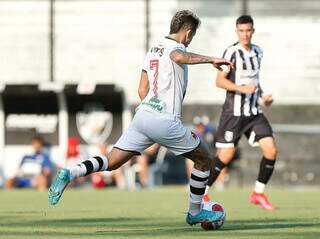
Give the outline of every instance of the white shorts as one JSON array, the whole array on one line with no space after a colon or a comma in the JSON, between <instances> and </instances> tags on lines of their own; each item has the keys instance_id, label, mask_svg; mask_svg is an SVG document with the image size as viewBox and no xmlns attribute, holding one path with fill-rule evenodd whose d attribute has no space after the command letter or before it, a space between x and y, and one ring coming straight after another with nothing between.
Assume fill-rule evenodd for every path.
<instances>
[{"instance_id":1,"label":"white shorts","mask_svg":"<svg viewBox=\"0 0 320 239\"><path fill-rule=\"evenodd\" d=\"M152 110L138 109L129 127L122 135L114 146L115 147L127 151L131 151L140 154L147 148L153 144L157 143L165 147L174 153L175 155L179 155L190 152L197 148L200 144L200 139L189 129L183 126L180 118L167 114L157 112Z\"/></svg>"}]
</instances>

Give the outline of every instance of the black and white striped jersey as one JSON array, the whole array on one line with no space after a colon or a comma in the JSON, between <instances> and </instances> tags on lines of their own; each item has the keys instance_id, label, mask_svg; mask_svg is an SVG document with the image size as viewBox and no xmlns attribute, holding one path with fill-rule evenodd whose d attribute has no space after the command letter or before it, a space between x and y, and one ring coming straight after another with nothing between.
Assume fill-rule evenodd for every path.
<instances>
[{"instance_id":1,"label":"black and white striped jersey","mask_svg":"<svg viewBox=\"0 0 320 239\"><path fill-rule=\"evenodd\" d=\"M222 57L229 60L234 64L234 69L229 72L227 78L231 81L237 85L253 84L257 86L255 93L251 94L244 94L236 92L227 91L226 95L226 99L223 108L223 113L233 114L235 116L247 116L256 115L262 113L261 109L259 105L259 98L261 97L262 91L259 81L259 74L262 56L264 55L260 47L256 45L252 45L251 51L248 51L242 47L240 43L235 43L226 49Z\"/></svg>"}]
</instances>

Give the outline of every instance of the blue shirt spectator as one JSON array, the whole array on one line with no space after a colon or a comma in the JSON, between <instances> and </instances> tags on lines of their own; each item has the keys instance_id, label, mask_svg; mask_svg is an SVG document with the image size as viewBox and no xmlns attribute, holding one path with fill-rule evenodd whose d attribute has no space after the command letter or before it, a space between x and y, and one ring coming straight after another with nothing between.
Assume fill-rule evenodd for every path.
<instances>
[{"instance_id":1,"label":"blue shirt spectator","mask_svg":"<svg viewBox=\"0 0 320 239\"><path fill-rule=\"evenodd\" d=\"M32 140L32 147L34 151L34 154L24 156L20 164L18 172L16 177L8 179L6 182L6 188L21 187L31 187L36 188L39 190L46 190L48 183L52 170L52 165L48 156L48 155L42 152L43 142L42 138L38 137L34 137Z\"/></svg>"}]
</instances>

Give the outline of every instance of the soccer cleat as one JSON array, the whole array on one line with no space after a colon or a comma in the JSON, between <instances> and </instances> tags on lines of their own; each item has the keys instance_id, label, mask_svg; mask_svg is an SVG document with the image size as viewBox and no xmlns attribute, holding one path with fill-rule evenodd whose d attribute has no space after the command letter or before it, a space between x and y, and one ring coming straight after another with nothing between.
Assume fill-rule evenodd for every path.
<instances>
[{"instance_id":1,"label":"soccer cleat","mask_svg":"<svg viewBox=\"0 0 320 239\"><path fill-rule=\"evenodd\" d=\"M62 169L60 170L59 170L53 182L48 191L48 199L51 205L55 205L59 202L60 198L61 197L63 192L66 187L70 182L70 171L67 169Z\"/></svg>"},{"instance_id":2,"label":"soccer cleat","mask_svg":"<svg viewBox=\"0 0 320 239\"><path fill-rule=\"evenodd\" d=\"M252 192L252 193L250 197L250 202L253 204L259 205L264 209L269 210L273 210L277 208L272 204L269 201L267 195L266 195L263 193L259 194L261 193Z\"/></svg>"},{"instance_id":3,"label":"soccer cleat","mask_svg":"<svg viewBox=\"0 0 320 239\"><path fill-rule=\"evenodd\" d=\"M198 223L205 222L215 222L223 218L224 217L224 213L219 211L210 211L202 209L197 215L193 216L192 214L188 213L186 218L186 222L190 225L194 225Z\"/></svg>"}]
</instances>

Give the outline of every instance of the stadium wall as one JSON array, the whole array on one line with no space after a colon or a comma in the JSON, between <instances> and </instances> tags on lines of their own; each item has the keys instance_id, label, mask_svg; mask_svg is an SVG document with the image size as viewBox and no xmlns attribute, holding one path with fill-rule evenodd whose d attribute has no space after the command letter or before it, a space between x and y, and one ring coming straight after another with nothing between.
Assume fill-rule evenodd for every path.
<instances>
[{"instance_id":1,"label":"stadium wall","mask_svg":"<svg viewBox=\"0 0 320 239\"><path fill-rule=\"evenodd\" d=\"M134 104L138 102L137 87L141 66L145 52L145 0L126 0L120 1L112 0L70 1L56 0L55 5L55 80L64 83L76 83L86 81L92 81L98 83L118 85L124 89L129 103ZM264 56L261 74L262 85L266 92L273 92L277 104L320 104L320 87L317 81L320 71L319 52L314 50L318 45L320 26L320 1L270 1L249 0L248 11L255 17L256 31L254 42L263 48ZM0 0L0 22L2 26L1 33L0 53L4 58L2 62L3 70L0 77L1 83L11 84L37 83L49 80L49 1L23 0L14 0L8 1ZM196 12L202 18L202 25L188 50L210 55L221 56L225 48L236 41L234 30L234 21L242 11L241 1L237 0L224 1L220 0L206 1L171 0L169 5L160 0L150 0L150 42L167 34L171 17L177 9L188 8ZM209 66L191 66L189 87L186 99L186 104L203 103L222 103L225 93L214 86L216 71Z\"/></svg>"}]
</instances>

